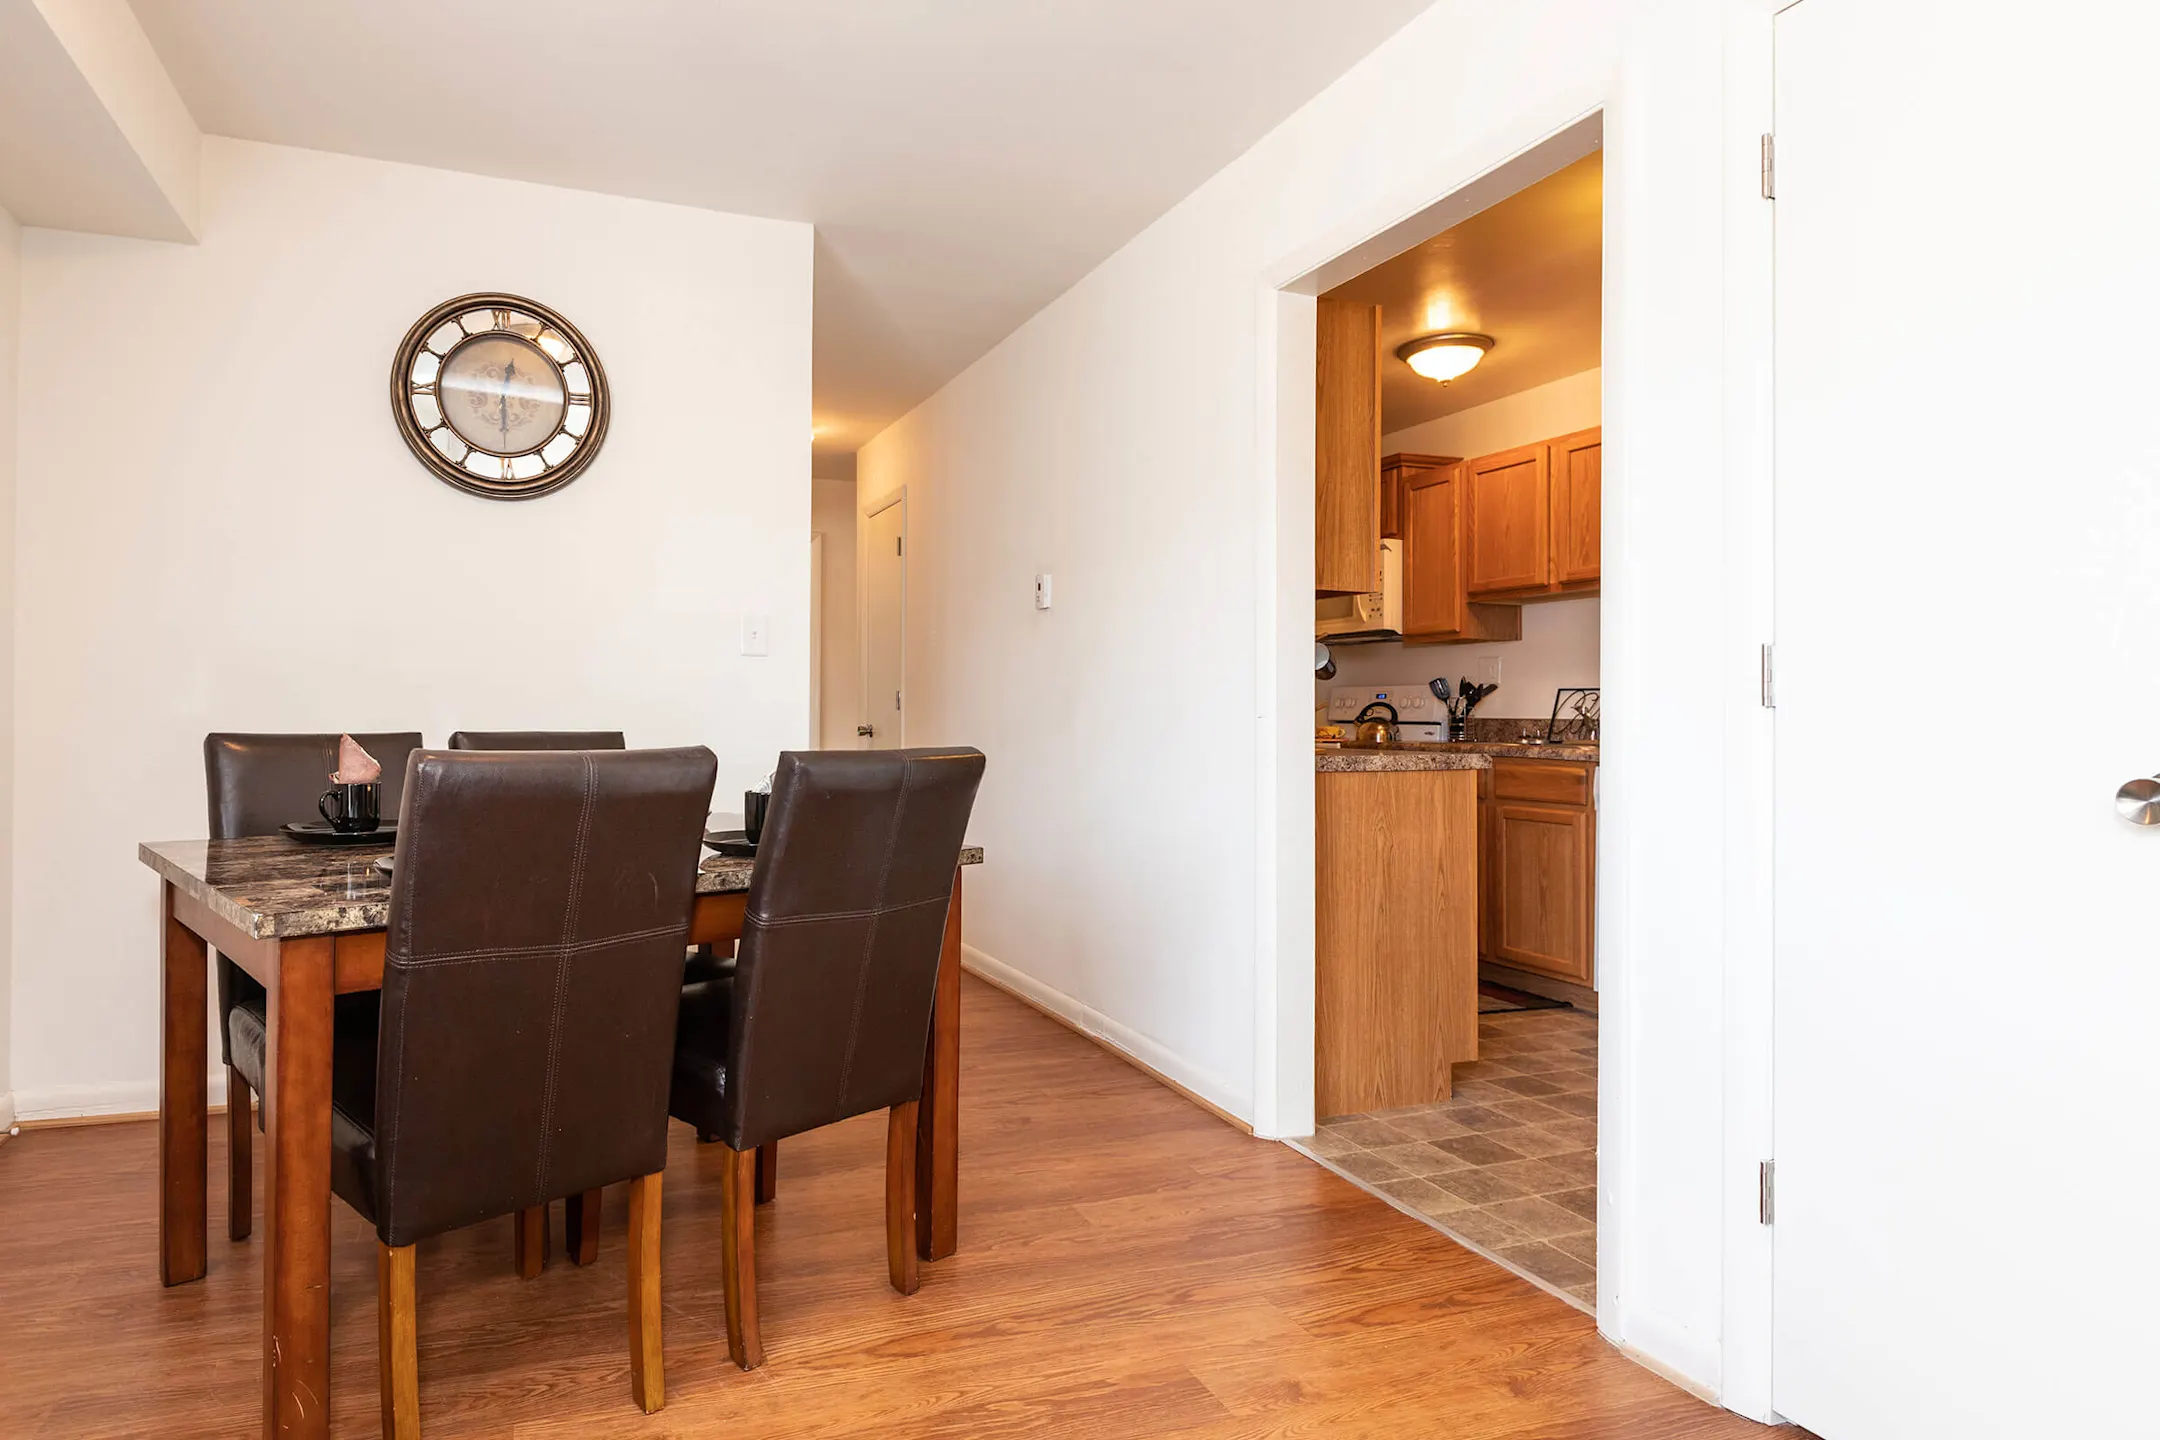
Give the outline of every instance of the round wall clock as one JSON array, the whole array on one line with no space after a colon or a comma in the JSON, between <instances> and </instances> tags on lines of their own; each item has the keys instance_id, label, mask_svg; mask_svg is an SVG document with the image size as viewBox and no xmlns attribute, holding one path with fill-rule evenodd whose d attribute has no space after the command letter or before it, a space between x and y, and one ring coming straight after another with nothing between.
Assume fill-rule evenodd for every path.
<instances>
[{"instance_id":1,"label":"round wall clock","mask_svg":"<svg viewBox=\"0 0 2160 1440\"><path fill-rule=\"evenodd\" d=\"M398 348L391 374L391 399L400 432L417 457L445 482L490 499L524 499L546 494L570 482L593 460L606 436L610 406L604 371L586 339L558 313L533 301L508 294L470 294L445 302L419 318Z\"/></svg>"}]
</instances>

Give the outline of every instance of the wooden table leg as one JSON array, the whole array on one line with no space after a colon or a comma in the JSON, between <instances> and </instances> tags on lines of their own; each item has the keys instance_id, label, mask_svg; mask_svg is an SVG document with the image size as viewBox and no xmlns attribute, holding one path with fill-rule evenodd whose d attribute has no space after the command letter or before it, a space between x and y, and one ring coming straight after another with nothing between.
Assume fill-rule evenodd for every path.
<instances>
[{"instance_id":1,"label":"wooden table leg","mask_svg":"<svg viewBox=\"0 0 2160 1440\"><path fill-rule=\"evenodd\" d=\"M159 1131L160 1193L160 1275L168 1287L201 1278L206 1272L207 1154L207 943L174 917L174 887L168 882L161 887L161 949L162 999Z\"/></svg>"},{"instance_id":2,"label":"wooden table leg","mask_svg":"<svg viewBox=\"0 0 2160 1440\"><path fill-rule=\"evenodd\" d=\"M330 1121L333 1025L333 944L327 936L282 941L268 989L266 1072L264 1094L267 1164L264 1189L264 1433L268 1440L326 1440L329 1430Z\"/></svg>"},{"instance_id":3,"label":"wooden table leg","mask_svg":"<svg viewBox=\"0 0 2160 1440\"><path fill-rule=\"evenodd\" d=\"M917 1114L917 1241L920 1257L930 1260L944 1259L957 1249L958 1093L960 1026L962 904L960 877L956 874L945 930L926 1067L925 1089Z\"/></svg>"}]
</instances>

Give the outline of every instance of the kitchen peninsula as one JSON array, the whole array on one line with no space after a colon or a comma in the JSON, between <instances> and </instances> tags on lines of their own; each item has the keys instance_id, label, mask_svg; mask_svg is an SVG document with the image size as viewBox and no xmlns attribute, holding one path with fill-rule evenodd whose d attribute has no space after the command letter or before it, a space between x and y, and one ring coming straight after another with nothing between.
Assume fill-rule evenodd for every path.
<instances>
[{"instance_id":1,"label":"kitchen peninsula","mask_svg":"<svg viewBox=\"0 0 2160 1440\"><path fill-rule=\"evenodd\" d=\"M1342 748L1316 751L1316 821L1317 827L1315 1104L1321 1118L1428 1103L1450 1097L1452 1064L1476 1060L1479 891L1478 782L1492 758L1457 748Z\"/></svg>"}]
</instances>

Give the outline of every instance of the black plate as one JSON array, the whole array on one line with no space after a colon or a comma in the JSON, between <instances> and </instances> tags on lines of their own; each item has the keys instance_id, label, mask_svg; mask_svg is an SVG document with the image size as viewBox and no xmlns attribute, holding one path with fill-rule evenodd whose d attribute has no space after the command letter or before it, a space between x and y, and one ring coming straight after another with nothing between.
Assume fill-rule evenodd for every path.
<instances>
[{"instance_id":1,"label":"black plate","mask_svg":"<svg viewBox=\"0 0 2160 1440\"><path fill-rule=\"evenodd\" d=\"M281 828L287 836L303 843L335 845L392 844L396 837L396 822L385 820L375 831L357 832L338 832L322 821L289 822Z\"/></svg>"},{"instance_id":2,"label":"black plate","mask_svg":"<svg viewBox=\"0 0 2160 1440\"><path fill-rule=\"evenodd\" d=\"M735 858L755 858L757 848L746 839L746 832L738 830L709 831L703 838L704 844L724 856Z\"/></svg>"}]
</instances>

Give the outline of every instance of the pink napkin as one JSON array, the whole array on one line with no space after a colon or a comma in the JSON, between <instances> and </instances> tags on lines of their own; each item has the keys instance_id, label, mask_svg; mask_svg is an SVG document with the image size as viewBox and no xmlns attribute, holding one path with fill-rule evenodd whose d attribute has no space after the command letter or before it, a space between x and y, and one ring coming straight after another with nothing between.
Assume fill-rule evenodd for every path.
<instances>
[{"instance_id":1,"label":"pink napkin","mask_svg":"<svg viewBox=\"0 0 2160 1440\"><path fill-rule=\"evenodd\" d=\"M382 772L381 764L348 735L340 735L337 771L329 778L335 783L344 784L378 782Z\"/></svg>"}]
</instances>

